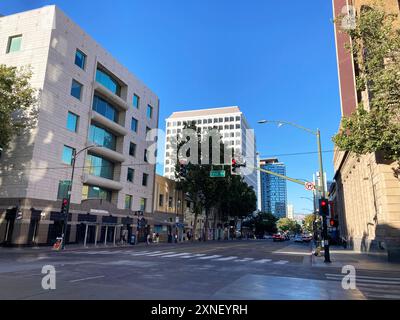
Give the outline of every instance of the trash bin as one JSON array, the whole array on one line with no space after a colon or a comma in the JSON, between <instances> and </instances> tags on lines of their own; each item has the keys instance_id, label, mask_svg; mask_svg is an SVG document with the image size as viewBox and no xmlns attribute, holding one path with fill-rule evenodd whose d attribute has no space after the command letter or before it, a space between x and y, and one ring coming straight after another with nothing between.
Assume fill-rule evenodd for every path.
<instances>
[{"instance_id":1,"label":"trash bin","mask_svg":"<svg viewBox=\"0 0 400 320\"><path fill-rule=\"evenodd\" d=\"M130 243L131 245L135 245L136 243L136 236L135 235L131 235L131 239Z\"/></svg>"}]
</instances>

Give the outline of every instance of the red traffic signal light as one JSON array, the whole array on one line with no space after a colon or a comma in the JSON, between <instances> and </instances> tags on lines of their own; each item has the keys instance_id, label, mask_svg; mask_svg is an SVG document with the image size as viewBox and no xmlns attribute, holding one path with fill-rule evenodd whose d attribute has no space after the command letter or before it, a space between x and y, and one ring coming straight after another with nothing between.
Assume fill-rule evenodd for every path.
<instances>
[{"instance_id":1,"label":"red traffic signal light","mask_svg":"<svg viewBox=\"0 0 400 320\"><path fill-rule=\"evenodd\" d=\"M319 200L319 214L323 216L329 216L329 203L327 199L323 198Z\"/></svg>"},{"instance_id":2,"label":"red traffic signal light","mask_svg":"<svg viewBox=\"0 0 400 320\"><path fill-rule=\"evenodd\" d=\"M64 214L66 214L68 209L69 203L68 199L66 198L65 197L62 201L61 213Z\"/></svg>"},{"instance_id":3,"label":"red traffic signal light","mask_svg":"<svg viewBox=\"0 0 400 320\"><path fill-rule=\"evenodd\" d=\"M335 220L334 219L330 219L330 226L333 227L335 226Z\"/></svg>"},{"instance_id":4,"label":"red traffic signal light","mask_svg":"<svg viewBox=\"0 0 400 320\"><path fill-rule=\"evenodd\" d=\"M236 163L238 162L233 158L232 157L231 173L231 175L238 175L239 173L237 172L237 168L240 166Z\"/></svg>"}]
</instances>

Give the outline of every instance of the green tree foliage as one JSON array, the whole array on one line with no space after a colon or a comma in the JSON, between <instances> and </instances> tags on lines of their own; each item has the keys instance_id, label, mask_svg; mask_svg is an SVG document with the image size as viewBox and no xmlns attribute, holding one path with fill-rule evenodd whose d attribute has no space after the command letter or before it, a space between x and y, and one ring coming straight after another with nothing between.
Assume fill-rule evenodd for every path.
<instances>
[{"instance_id":1,"label":"green tree foliage","mask_svg":"<svg viewBox=\"0 0 400 320\"><path fill-rule=\"evenodd\" d=\"M306 215L303 221L303 229L305 232L312 233L314 229L313 226L314 226L314 222L316 217L315 214L308 214L310 215Z\"/></svg>"},{"instance_id":2,"label":"green tree foliage","mask_svg":"<svg viewBox=\"0 0 400 320\"><path fill-rule=\"evenodd\" d=\"M277 221L277 226L280 231L287 232L300 233L301 231L301 226L294 220L287 218L282 218Z\"/></svg>"},{"instance_id":3,"label":"green tree foliage","mask_svg":"<svg viewBox=\"0 0 400 320\"><path fill-rule=\"evenodd\" d=\"M372 7L364 7L357 17L356 28L347 31L353 41L350 49L354 57L356 67L359 71L357 78L357 90L365 91L368 97L369 107L364 103L360 103L355 112L349 117L342 119L341 130L333 139L339 149L361 155L379 151L388 160L399 161L400 157L400 33L394 22L397 17L387 13L381 6L376 4Z\"/></svg>"},{"instance_id":4,"label":"green tree foliage","mask_svg":"<svg viewBox=\"0 0 400 320\"><path fill-rule=\"evenodd\" d=\"M266 233L275 233L277 230L276 222L278 220L273 214L264 212L260 212L254 215L253 214L248 217L242 225L251 229L255 229L255 230L256 235L263 235Z\"/></svg>"},{"instance_id":5,"label":"green tree foliage","mask_svg":"<svg viewBox=\"0 0 400 320\"><path fill-rule=\"evenodd\" d=\"M194 123L188 123L184 128L192 129L197 132L198 140L198 155L196 163L187 163L186 168L186 177L181 177L179 173L180 170L179 159L189 155L183 155L180 151L183 145L189 141L189 137L182 137L177 141L178 149L177 155L178 159L175 172L178 183L178 188L184 191L189 200L193 202L194 208L194 222L193 229L196 230L198 216L204 211L206 215L204 233L202 238L206 240L205 234L207 234L208 221L211 209L215 209L221 219L226 219L229 217L237 217L246 216L256 209L256 196L254 190L245 183L242 177L230 175L230 165L212 165L212 147L209 148L209 163L203 163L204 156L201 152L201 143L209 143L211 147L211 141L206 141L201 135L199 130ZM210 178L210 170L225 170L227 175L223 178ZM221 163L223 163L225 153L230 152L221 142L220 149Z\"/></svg>"},{"instance_id":6,"label":"green tree foliage","mask_svg":"<svg viewBox=\"0 0 400 320\"><path fill-rule=\"evenodd\" d=\"M35 115L36 98L36 92L30 85L31 72L29 70L15 67L8 67L4 65L0 65L0 147L6 149L14 136L23 133L24 129L28 129L34 125L36 119Z\"/></svg>"}]
</instances>

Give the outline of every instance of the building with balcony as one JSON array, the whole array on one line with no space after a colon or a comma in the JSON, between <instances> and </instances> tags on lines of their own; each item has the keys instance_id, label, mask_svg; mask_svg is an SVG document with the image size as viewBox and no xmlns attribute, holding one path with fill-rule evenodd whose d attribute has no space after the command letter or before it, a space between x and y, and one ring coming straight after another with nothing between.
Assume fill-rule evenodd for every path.
<instances>
[{"instance_id":1,"label":"building with balcony","mask_svg":"<svg viewBox=\"0 0 400 320\"><path fill-rule=\"evenodd\" d=\"M153 190L155 175L155 165L149 162L148 148L155 142L146 140L147 131L158 127L159 99L147 86L116 60L83 30L55 6L46 6L38 9L6 16L0 18L0 63L9 66L23 67L30 66L33 73L31 84L40 94L37 116L37 125L27 134L16 138L0 159L0 244L21 245L37 244L41 245L52 244L56 237L60 236L64 219L60 213L62 199L66 198L71 181L72 161L74 153L89 148L77 155L72 186L70 213L68 219L67 242L76 243L85 242L89 243L113 241L119 238L122 233L130 235L136 232L138 216L147 218L153 210Z\"/></svg>"}]
</instances>

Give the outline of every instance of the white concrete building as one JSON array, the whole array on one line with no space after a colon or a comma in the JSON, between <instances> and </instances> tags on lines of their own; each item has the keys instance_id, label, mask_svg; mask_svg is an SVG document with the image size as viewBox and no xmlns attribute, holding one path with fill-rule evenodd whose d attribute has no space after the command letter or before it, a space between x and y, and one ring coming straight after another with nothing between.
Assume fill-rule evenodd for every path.
<instances>
[{"instance_id":1,"label":"white concrete building","mask_svg":"<svg viewBox=\"0 0 400 320\"><path fill-rule=\"evenodd\" d=\"M33 72L31 84L40 92L37 125L29 134L17 138L0 159L0 243L13 244L50 244L59 235L62 218L60 214L61 200L66 197L71 174L71 161L74 148L77 152L94 144L98 146L84 151L77 157L67 237L70 242L81 242L83 229L89 229L88 242L107 241L120 234L120 225L132 232L134 224L133 217L135 211L152 212L155 166L146 161L146 150L152 143L145 139L148 129L158 128L159 98L149 88L116 60L83 30L55 6L46 6L38 9L6 16L0 18L0 64L19 67L30 66ZM88 227L84 226L89 220L92 224Z\"/></svg>"},{"instance_id":2,"label":"white concrete building","mask_svg":"<svg viewBox=\"0 0 400 320\"><path fill-rule=\"evenodd\" d=\"M218 129L222 136L222 140L226 146L234 150L234 154L238 156L238 161L246 161L250 168L241 168L240 171L248 185L252 186L257 195L257 172L251 168L257 166L256 143L254 132L250 127L243 114L237 106L218 108L193 110L189 111L175 112L166 120L166 137L164 165L164 176L175 180L175 168L176 160L173 154L173 147L170 143L172 137L176 137L176 135L181 133L185 122L195 121L198 128L205 129Z\"/></svg>"},{"instance_id":3,"label":"white concrete building","mask_svg":"<svg viewBox=\"0 0 400 320\"><path fill-rule=\"evenodd\" d=\"M294 205L292 204L288 204L287 207L287 213L286 217L293 220L294 218Z\"/></svg>"}]
</instances>

